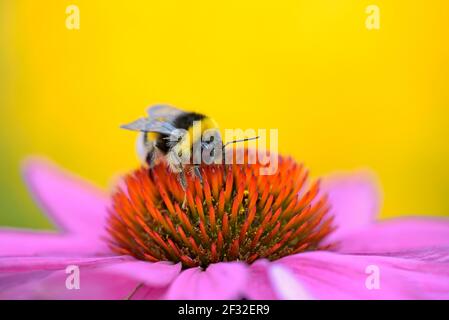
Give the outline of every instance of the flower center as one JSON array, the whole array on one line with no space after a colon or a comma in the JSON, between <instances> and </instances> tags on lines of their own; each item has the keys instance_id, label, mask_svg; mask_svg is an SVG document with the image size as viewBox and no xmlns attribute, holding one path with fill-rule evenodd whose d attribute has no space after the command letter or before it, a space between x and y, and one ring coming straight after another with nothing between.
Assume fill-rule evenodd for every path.
<instances>
[{"instance_id":1,"label":"flower center","mask_svg":"<svg viewBox=\"0 0 449 320\"><path fill-rule=\"evenodd\" d=\"M113 194L108 226L108 230L110 234L109 245L114 252L133 256L139 260L181 262L184 267L207 266L214 262L239 260L250 263L262 258L273 260L295 253L329 248L320 244L325 237L334 230L332 223L333 217L328 214L329 206L327 196L319 193L319 181L309 184L307 170L292 159L279 156L278 169L274 175L260 175L260 165L237 164L229 165L201 165L200 169L203 181L192 175L187 175L187 188L185 192L178 182L176 174L169 172L165 164L160 164L151 169L141 168L125 177L125 187L120 188Z\"/></svg>"}]
</instances>

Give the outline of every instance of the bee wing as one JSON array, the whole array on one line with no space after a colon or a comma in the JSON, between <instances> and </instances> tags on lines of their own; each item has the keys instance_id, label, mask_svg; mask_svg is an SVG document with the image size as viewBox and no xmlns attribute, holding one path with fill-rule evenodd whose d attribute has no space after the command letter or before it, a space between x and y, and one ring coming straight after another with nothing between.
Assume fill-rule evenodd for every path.
<instances>
[{"instance_id":1,"label":"bee wing","mask_svg":"<svg viewBox=\"0 0 449 320\"><path fill-rule=\"evenodd\" d=\"M147 111L149 118L155 120L166 121L170 122L174 119L180 115L185 113L185 111L183 111L174 107L167 105L156 105L148 108Z\"/></svg>"},{"instance_id":2,"label":"bee wing","mask_svg":"<svg viewBox=\"0 0 449 320\"><path fill-rule=\"evenodd\" d=\"M149 132L153 132L162 134L171 135L176 128L171 124L167 122L156 120L151 120L147 118L140 118L128 124L122 125L121 128L134 131Z\"/></svg>"},{"instance_id":3,"label":"bee wing","mask_svg":"<svg viewBox=\"0 0 449 320\"><path fill-rule=\"evenodd\" d=\"M141 118L134 121L128 124L122 125L121 128L129 130L145 132L152 132L164 134L171 135L176 128L172 125L172 121L178 116L185 113L185 112L179 109L166 105L155 105L147 109L148 118Z\"/></svg>"},{"instance_id":4,"label":"bee wing","mask_svg":"<svg viewBox=\"0 0 449 320\"><path fill-rule=\"evenodd\" d=\"M144 118L140 118L130 123L123 125L120 126L120 128L129 130L138 131L145 131L145 128L148 121L149 120Z\"/></svg>"}]
</instances>

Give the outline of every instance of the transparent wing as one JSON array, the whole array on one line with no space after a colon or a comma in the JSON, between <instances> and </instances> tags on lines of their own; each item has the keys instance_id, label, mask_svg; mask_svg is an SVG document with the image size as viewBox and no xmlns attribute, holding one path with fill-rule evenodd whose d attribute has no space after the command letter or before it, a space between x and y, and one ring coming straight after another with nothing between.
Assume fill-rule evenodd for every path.
<instances>
[{"instance_id":1,"label":"transparent wing","mask_svg":"<svg viewBox=\"0 0 449 320\"><path fill-rule=\"evenodd\" d=\"M176 108L168 105L156 105L148 108L147 111L148 115L150 119L155 120L170 122L175 118L185 113L185 111Z\"/></svg>"},{"instance_id":2,"label":"transparent wing","mask_svg":"<svg viewBox=\"0 0 449 320\"><path fill-rule=\"evenodd\" d=\"M144 118L140 118L130 123L123 125L120 126L120 128L136 131L144 131L146 125L148 121L149 120Z\"/></svg>"},{"instance_id":3,"label":"transparent wing","mask_svg":"<svg viewBox=\"0 0 449 320\"><path fill-rule=\"evenodd\" d=\"M176 108L166 105L157 105L147 108L148 118L141 118L136 120L132 122L121 126L121 128L129 130L144 132L152 132L164 134L169 135L176 129L172 124L173 120L178 116L184 114L185 112Z\"/></svg>"},{"instance_id":4,"label":"transparent wing","mask_svg":"<svg viewBox=\"0 0 449 320\"><path fill-rule=\"evenodd\" d=\"M121 128L134 131L148 132L152 132L164 134L169 135L176 129L173 125L167 122L156 120L152 120L145 118L141 118L129 123L121 126Z\"/></svg>"},{"instance_id":5,"label":"transparent wing","mask_svg":"<svg viewBox=\"0 0 449 320\"><path fill-rule=\"evenodd\" d=\"M176 129L172 124L167 122L155 120L150 120L146 126L144 131L151 132L155 132L168 135L171 135Z\"/></svg>"}]
</instances>

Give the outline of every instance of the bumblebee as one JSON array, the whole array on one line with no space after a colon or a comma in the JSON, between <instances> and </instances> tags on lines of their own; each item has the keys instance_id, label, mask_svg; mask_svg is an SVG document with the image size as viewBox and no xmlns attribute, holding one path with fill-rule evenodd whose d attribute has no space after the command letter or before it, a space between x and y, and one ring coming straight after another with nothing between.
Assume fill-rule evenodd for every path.
<instances>
[{"instance_id":1,"label":"bumblebee","mask_svg":"<svg viewBox=\"0 0 449 320\"><path fill-rule=\"evenodd\" d=\"M194 112L188 112L166 105L156 105L147 109L147 117L138 119L130 123L121 126L121 128L139 132L137 143L137 152L141 160L151 168L160 161L164 161L172 172L177 174L178 180L184 191L187 189L186 166L202 182L202 176L199 168L201 164L223 163L224 155L224 149L231 144L257 139L260 137L245 138L231 141L223 145L219 128L215 120L203 114Z\"/></svg>"},{"instance_id":2,"label":"bumblebee","mask_svg":"<svg viewBox=\"0 0 449 320\"><path fill-rule=\"evenodd\" d=\"M194 163L193 158L195 153L194 146L198 144L201 156L206 153L210 155L211 161L216 163L221 156L222 146L222 141L219 129L217 123L211 118L200 113L183 111L173 107L165 105L150 106L147 111L148 117L138 119L130 123L121 126L121 128L140 132L137 141L137 151L139 158L151 168L161 161L165 161L171 171L178 174L178 180L184 190L187 188L186 173L185 168L189 165L194 174L202 181L202 177L199 168L200 162ZM195 136L194 127L195 124L199 125L200 135ZM204 140L202 135L207 132L208 139Z\"/></svg>"}]
</instances>

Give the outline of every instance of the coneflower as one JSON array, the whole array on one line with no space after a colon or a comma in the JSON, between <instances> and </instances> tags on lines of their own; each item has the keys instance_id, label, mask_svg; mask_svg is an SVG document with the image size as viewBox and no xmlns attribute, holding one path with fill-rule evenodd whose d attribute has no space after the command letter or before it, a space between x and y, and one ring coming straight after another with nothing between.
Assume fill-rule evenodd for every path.
<instances>
[{"instance_id":1,"label":"coneflower","mask_svg":"<svg viewBox=\"0 0 449 320\"><path fill-rule=\"evenodd\" d=\"M312 299L449 299L449 224L447 219L404 218L374 223L374 217L379 207L379 199L375 185L369 176L353 174L337 178L324 178L322 183L308 181L306 169L289 158L279 157L278 171L272 176L259 175L258 165L202 166L203 182L189 176L184 209L184 192L173 175L162 164L150 170L141 168L128 175L121 187L111 195L100 191L91 185L46 161L32 159L26 163L24 176L35 198L47 212L58 229L58 233L0 228L0 299ZM69 290L66 285L69 278L76 275L80 277L80 290ZM72 275L70 270L79 270Z\"/></svg>"}]
</instances>

